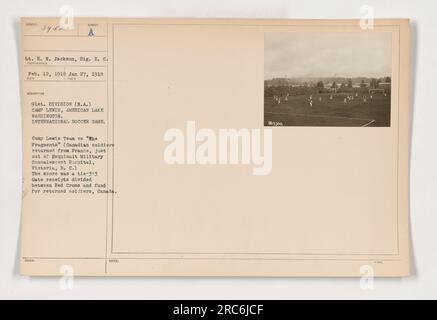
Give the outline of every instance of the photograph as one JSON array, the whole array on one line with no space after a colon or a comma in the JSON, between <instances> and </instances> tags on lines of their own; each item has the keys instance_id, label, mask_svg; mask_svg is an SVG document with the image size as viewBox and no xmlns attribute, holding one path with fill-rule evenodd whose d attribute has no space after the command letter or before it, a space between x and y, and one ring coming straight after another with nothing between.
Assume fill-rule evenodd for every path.
<instances>
[{"instance_id":1,"label":"photograph","mask_svg":"<svg viewBox=\"0 0 437 320\"><path fill-rule=\"evenodd\" d=\"M336 33L326 32L322 33L304 32L281 32L276 33L266 33L265 38L264 114L264 125L269 126L372 127L390 127L391 101L391 69L392 59L391 34L380 32L350 32Z\"/></svg>"}]
</instances>

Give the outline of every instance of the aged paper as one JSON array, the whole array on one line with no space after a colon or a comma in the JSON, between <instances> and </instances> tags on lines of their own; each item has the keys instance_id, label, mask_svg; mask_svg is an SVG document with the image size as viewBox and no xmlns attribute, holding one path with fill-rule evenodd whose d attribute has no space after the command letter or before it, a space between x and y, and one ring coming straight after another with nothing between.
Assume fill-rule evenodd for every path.
<instances>
[{"instance_id":1,"label":"aged paper","mask_svg":"<svg viewBox=\"0 0 437 320\"><path fill-rule=\"evenodd\" d=\"M69 271L75 275L96 276L405 276L409 274L408 197L409 113L409 20L376 20L373 28L363 28L358 20L208 20L76 18L70 22L55 18L22 18L22 78L23 146L22 275L59 275Z\"/></svg>"}]
</instances>

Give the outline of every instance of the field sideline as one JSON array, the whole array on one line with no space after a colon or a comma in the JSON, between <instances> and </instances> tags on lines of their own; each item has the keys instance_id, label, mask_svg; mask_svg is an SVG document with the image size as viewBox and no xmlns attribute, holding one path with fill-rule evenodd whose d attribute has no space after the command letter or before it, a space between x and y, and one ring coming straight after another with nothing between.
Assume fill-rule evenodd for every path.
<instances>
[{"instance_id":1,"label":"field sideline","mask_svg":"<svg viewBox=\"0 0 437 320\"><path fill-rule=\"evenodd\" d=\"M344 103L347 93L342 93L334 94L332 100L330 100L331 93L312 94L312 107L309 102L310 95L289 96L286 102L285 97L281 97L281 103L279 103L272 97L264 97L264 126L333 126L356 127L360 126L379 127L386 127L390 126L390 95L374 94L371 100L368 93L364 95L361 91L356 98L355 93L353 100L348 100ZM367 101L363 102L363 95L367 96Z\"/></svg>"}]
</instances>

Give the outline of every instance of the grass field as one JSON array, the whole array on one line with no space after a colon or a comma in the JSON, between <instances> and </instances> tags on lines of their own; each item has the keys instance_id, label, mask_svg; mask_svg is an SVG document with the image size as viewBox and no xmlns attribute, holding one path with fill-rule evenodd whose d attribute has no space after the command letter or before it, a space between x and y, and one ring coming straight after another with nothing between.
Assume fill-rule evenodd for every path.
<instances>
[{"instance_id":1,"label":"grass field","mask_svg":"<svg viewBox=\"0 0 437 320\"><path fill-rule=\"evenodd\" d=\"M264 126L333 126L356 127L362 126L379 127L386 127L390 126L390 95L374 94L372 100L367 93L367 102L363 102L363 93L359 93L358 97L354 96L354 100L349 100L345 103L346 93L342 93L334 94L332 100L330 100L331 94L312 94L313 105L310 107L309 100L310 95L289 96L286 102L283 96L279 105L273 97L265 97L264 106ZM318 101L321 96L322 100Z\"/></svg>"}]
</instances>

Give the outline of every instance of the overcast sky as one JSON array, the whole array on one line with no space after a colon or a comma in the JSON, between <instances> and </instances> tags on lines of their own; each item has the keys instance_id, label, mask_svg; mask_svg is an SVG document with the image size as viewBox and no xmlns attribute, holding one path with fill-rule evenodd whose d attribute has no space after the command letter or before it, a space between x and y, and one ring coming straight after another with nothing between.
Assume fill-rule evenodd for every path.
<instances>
[{"instance_id":1,"label":"overcast sky","mask_svg":"<svg viewBox=\"0 0 437 320\"><path fill-rule=\"evenodd\" d=\"M266 33L265 38L265 78L270 79L276 77L331 77L335 76L342 77L382 77L391 75L391 33L363 32L352 32L350 33Z\"/></svg>"}]
</instances>

